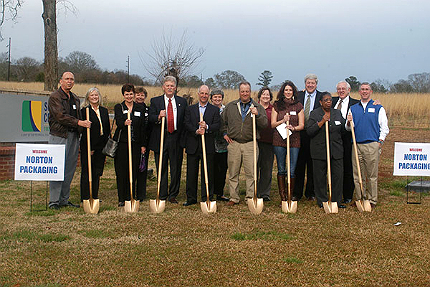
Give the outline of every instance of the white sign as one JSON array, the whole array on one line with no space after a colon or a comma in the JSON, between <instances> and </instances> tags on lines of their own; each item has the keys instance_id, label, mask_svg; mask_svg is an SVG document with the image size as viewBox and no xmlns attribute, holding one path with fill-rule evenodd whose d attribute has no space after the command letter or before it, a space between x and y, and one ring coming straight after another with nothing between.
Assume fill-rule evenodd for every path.
<instances>
[{"instance_id":1,"label":"white sign","mask_svg":"<svg viewBox=\"0 0 430 287\"><path fill-rule=\"evenodd\" d=\"M430 176L430 143L406 143L396 142L394 149L394 168L393 175L398 176Z\"/></svg>"},{"instance_id":2,"label":"white sign","mask_svg":"<svg viewBox=\"0 0 430 287\"><path fill-rule=\"evenodd\" d=\"M65 145L47 144L22 144L16 143L15 168L15 180L47 181L64 181L65 150Z\"/></svg>"}]
</instances>

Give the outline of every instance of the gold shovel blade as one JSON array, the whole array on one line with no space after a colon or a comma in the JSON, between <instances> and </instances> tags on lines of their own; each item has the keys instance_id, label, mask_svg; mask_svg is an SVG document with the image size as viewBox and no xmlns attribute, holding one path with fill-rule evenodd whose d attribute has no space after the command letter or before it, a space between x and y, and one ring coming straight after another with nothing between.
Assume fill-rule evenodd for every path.
<instances>
[{"instance_id":1,"label":"gold shovel blade","mask_svg":"<svg viewBox=\"0 0 430 287\"><path fill-rule=\"evenodd\" d=\"M282 211L285 213L296 213L297 211L297 201L292 201L290 202L286 201L282 201Z\"/></svg>"},{"instance_id":2,"label":"gold shovel blade","mask_svg":"<svg viewBox=\"0 0 430 287\"><path fill-rule=\"evenodd\" d=\"M372 210L371 204L369 200L363 200L363 205L364 211L369 212L373 211Z\"/></svg>"},{"instance_id":3,"label":"gold shovel blade","mask_svg":"<svg viewBox=\"0 0 430 287\"><path fill-rule=\"evenodd\" d=\"M252 214L259 215L262 211L264 206L263 199L261 198L257 198L255 199L251 198L247 200L247 204L249 209Z\"/></svg>"},{"instance_id":4,"label":"gold shovel blade","mask_svg":"<svg viewBox=\"0 0 430 287\"><path fill-rule=\"evenodd\" d=\"M164 200L159 200L157 205L157 200L150 200L150 211L153 213L162 213L165 209L165 205L166 201Z\"/></svg>"},{"instance_id":5,"label":"gold shovel blade","mask_svg":"<svg viewBox=\"0 0 430 287\"><path fill-rule=\"evenodd\" d=\"M125 212L130 213L134 213L138 212L139 208L139 202L133 199L129 201L125 201L124 210Z\"/></svg>"},{"instance_id":6,"label":"gold shovel blade","mask_svg":"<svg viewBox=\"0 0 430 287\"><path fill-rule=\"evenodd\" d=\"M99 199L91 199L87 200L83 200L83 208L85 213L93 214L97 214L99 211Z\"/></svg>"},{"instance_id":7,"label":"gold shovel blade","mask_svg":"<svg viewBox=\"0 0 430 287\"><path fill-rule=\"evenodd\" d=\"M363 200L357 200L355 203L357 207L358 211L362 212L364 211L364 207L362 201Z\"/></svg>"},{"instance_id":8,"label":"gold shovel blade","mask_svg":"<svg viewBox=\"0 0 430 287\"><path fill-rule=\"evenodd\" d=\"M201 209L204 214L215 213L216 213L217 208L216 201L209 201L209 207L206 201L205 202L201 202Z\"/></svg>"},{"instance_id":9,"label":"gold shovel blade","mask_svg":"<svg viewBox=\"0 0 430 287\"><path fill-rule=\"evenodd\" d=\"M330 213L338 213L338 209L337 202L323 202L323 205L325 213L329 214Z\"/></svg>"}]
</instances>

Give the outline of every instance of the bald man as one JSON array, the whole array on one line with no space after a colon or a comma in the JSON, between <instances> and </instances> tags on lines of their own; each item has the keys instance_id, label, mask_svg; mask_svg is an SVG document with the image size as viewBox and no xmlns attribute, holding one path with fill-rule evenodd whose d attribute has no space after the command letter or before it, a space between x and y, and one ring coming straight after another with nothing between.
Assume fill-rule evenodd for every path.
<instances>
[{"instance_id":1,"label":"bald man","mask_svg":"<svg viewBox=\"0 0 430 287\"><path fill-rule=\"evenodd\" d=\"M48 144L65 144L65 156L64 181L51 181L49 185L50 195L49 207L52 209L57 209L68 206L79 207L69 201L70 191L70 186L76 168L79 148L79 133L82 128L89 128L92 122L85 120L81 120L82 116L80 113L80 101L78 97L70 91L74 85L74 75L70 72L64 72L60 80L60 88L51 94L48 101L49 119L50 132Z\"/></svg>"}]
</instances>

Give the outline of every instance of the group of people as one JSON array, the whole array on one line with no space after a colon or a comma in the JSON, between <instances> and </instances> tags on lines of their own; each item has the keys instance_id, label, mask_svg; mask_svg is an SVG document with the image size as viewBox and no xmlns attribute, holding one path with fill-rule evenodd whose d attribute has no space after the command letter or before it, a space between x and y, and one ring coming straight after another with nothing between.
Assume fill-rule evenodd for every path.
<instances>
[{"instance_id":1,"label":"group of people","mask_svg":"<svg viewBox=\"0 0 430 287\"><path fill-rule=\"evenodd\" d=\"M350 97L350 85L343 80L336 85L338 97L332 97L330 93L317 91L318 77L312 73L305 76L305 89L300 92L292 81L285 81L278 92L274 103L272 91L267 87L260 88L257 99L251 99L251 84L245 80L239 84L239 98L223 105L224 95L222 90L211 90L204 84L198 88L198 103L191 105L176 93L177 79L171 76L166 76L163 83L163 95L151 98L149 108L145 104L147 93L144 88L126 84L121 88L124 101L114 106L116 128L113 139L119 142L114 161L118 193L118 205L122 207L131 195L137 200L143 201L146 197L146 168L148 163L149 149L154 152L157 169L161 168L159 198L176 204L179 192L184 149L186 153L186 202L182 205L189 206L198 203L198 174L200 161L203 176L203 134L207 160L208 183L202 175L200 201L207 201L206 184L208 188L210 200L226 201L228 207L240 203L239 178L242 165L245 172L246 190L245 201L254 196L254 156L253 139L255 130L258 143L257 197L271 201L272 172L274 159L276 156L278 189L281 201L287 200L287 190L291 190L293 201L301 200L303 191L308 200L315 200L320 207L327 201L327 160L331 161L332 199L341 209L354 199L369 199L374 207L377 202L377 180L379 156L383 142L388 133L387 117L383 106L371 99L372 91L370 84L362 83L359 89L360 101ZM80 109L79 98L71 92L74 82L73 74L65 71L60 80L60 88L51 94L48 105L50 130L49 143L66 144L65 178L63 182L51 182L49 207L57 209L62 206L78 206L69 201L70 185L76 167L79 145L79 135L83 128L90 128L93 199L98 197L98 188L106 156L102 152L111 132L107 109L101 106L102 98L98 88L91 88L87 93L84 106ZM89 198L89 187L86 133L82 133L81 144L81 201ZM132 171L133 177L131 186L129 182L128 138L131 138ZM355 132L359 163L355 160L351 135L351 121ZM369 192L361 192L356 165L360 164L364 189ZM229 198L223 195L227 177ZM84 117L89 108L89 119ZM160 142L163 137L164 141L160 151ZM255 116L256 129L252 128ZM290 156L287 163L287 149ZM167 179L170 172L170 185ZM159 161L162 152L161 167Z\"/></svg>"}]
</instances>

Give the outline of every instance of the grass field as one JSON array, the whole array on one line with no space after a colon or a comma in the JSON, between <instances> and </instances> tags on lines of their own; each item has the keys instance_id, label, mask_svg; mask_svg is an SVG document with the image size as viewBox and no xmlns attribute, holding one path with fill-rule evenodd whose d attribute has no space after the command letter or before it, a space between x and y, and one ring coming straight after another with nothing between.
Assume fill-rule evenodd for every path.
<instances>
[{"instance_id":1,"label":"grass field","mask_svg":"<svg viewBox=\"0 0 430 287\"><path fill-rule=\"evenodd\" d=\"M417 124L418 115L406 116L400 114L389 118L390 133L383 148L379 171L379 204L372 213L360 213L350 206L336 215L327 215L312 202L300 200L297 214L282 214L276 182L272 183L272 201L265 204L264 212L258 216L252 215L244 203L229 209L223 202L218 202L218 212L209 216L203 215L198 206L185 207L181 205L185 200L185 161L178 205L167 204L165 212L157 215L149 213L149 201L145 201L137 214L127 214L117 207L117 193L112 159L108 159L100 187L101 209L98 215L86 215L82 209L66 208L56 211L30 211L30 182L0 181L0 286L430 286L430 261L429 196L424 196L420 205L406 204L405 177L392 177L394 141L429 142L430 134L427 114L422 124ZM44 209L46 183L33 183L35 209ZM79 202L79 167L72 184L71 202ZM157 181L148 181L148 198L155 198ZM425 97L427 102L430 95L395 95L406 107L405 97ZM377 95L385 106L396 103L386 98L394 95ZM151 156L149 167L155 166ZM241 182L242 198L245 184Z\"/></svg>"}]
</instances>

